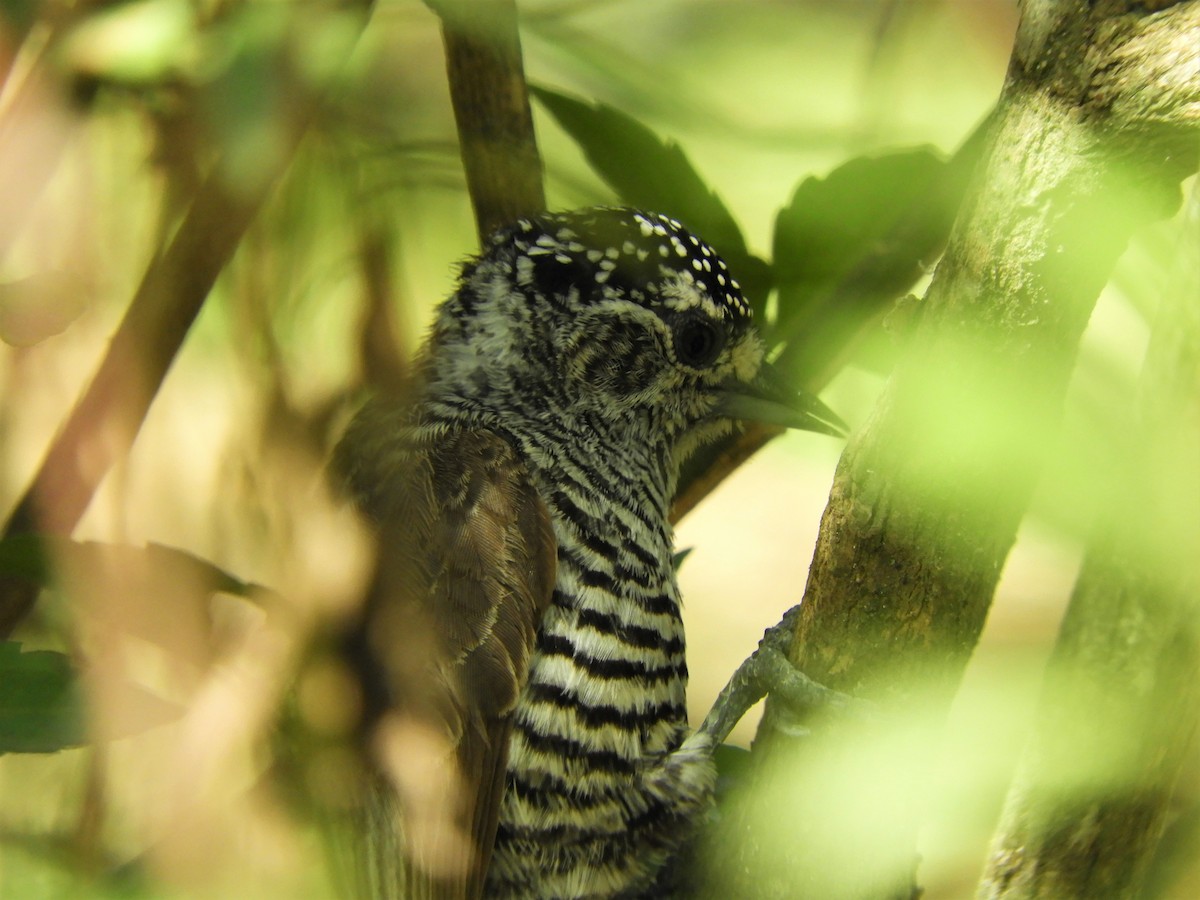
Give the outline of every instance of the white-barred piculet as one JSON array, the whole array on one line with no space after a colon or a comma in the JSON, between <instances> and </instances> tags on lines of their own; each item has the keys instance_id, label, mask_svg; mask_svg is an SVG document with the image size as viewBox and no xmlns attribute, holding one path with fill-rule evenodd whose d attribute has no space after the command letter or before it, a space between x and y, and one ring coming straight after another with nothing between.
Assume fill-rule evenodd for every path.
<instances>
[{"instance_id":1,"label":"white-barred piculet","mask_svg":"<svg viewBox=\"0 0 1200 900\"><path fill-rule=\"evenodd\" d=\"M685 699L687 671L669 512L681 463L694 449L751 419L837 435L838 418L812 396L780 391L737 281L713 248L670 217L626 208L597 208L525 218L493 235L481 255L464 265L457 290L441 305L407 397L371 400L351 423L335 454L335 467L378 532L379 550L374 582L348 653L364 684L368 729L382 732L407 722L436 736L455 775L439 799L444 816L433 825L406 794L377 802L370 828L387 832L403 821L408 840L392 845L377 833L367 859L372 893L381 896L562 898L654 895L663 867L706 817L716 777L709 740L688 730ZM378 794L394 791L394 781L379 778Z\"/></svg>"}]
</instances>

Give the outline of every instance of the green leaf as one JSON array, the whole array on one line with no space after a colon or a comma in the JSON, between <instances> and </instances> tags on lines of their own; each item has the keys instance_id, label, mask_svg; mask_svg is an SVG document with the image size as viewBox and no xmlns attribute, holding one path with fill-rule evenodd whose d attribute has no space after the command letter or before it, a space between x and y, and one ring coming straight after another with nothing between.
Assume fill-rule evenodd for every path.
<instances>
[{"instance_id":1,"label":"green leaf","mask_svg":"<svg viewBox=\"0 0 1200 900\"><path fill-rule=\"evenodd\" d=\"M946 161L929 149L914 149L873 157L860 157L843 164L824 178L808 177L798 185L789 204L777 214L773 251L778 285L797 291L797 301L836 284L868 255L896 247L896 226L906 221L913 209L929 209L928 201L938 178L945 171ZM911 254L903 255L906 272L914 266ZM788 309L780 314L794 314L798 310Z\"/></svg>"},{"instance_id":2,"label":"green leaf","mask_svg":"<svg viewBox=\"0 0 1200 900\"><path fill-rule=\"evenodd\" d=\"M579 145L593 168L627 205L672 216L709 242L724 258L756 312L760 314L771 285L770 266L748 252L741 229L724 203L706 184L677 143L663 139L633 117L604 104L594 104L542 87L530 86L531 93Z\"/></svg>"},{"instance_id":3,"label":"green leaf","mask_svg":"<svg viewBox=\"0 0 1200 900\"><path fill-rule=\"evenodd\" d=\"M801 182L776 219L773 248L779 312L773 337L789 344L779 363L788 375L803 382L820 381L832 374L827 369L861 328L911 288L943 249L987 132L986 120L948 161L930 148L902 150L879 156L852 159L822 179L810 177Z\"/></svg>"},{"instance_id":4,"label":"green leaf","mask_svg":"<svg viewBox=\"0 0 1200 900\"><path fill-rule=\"evenodd\" d=\"M7 31L6 40L9 47L19 47L26 34L36 22L41 11L41 3L36 0L0 0L0 25Z\"/></svg>"},{"instance_id":5,"label":"green leaf","mask_svg":"<svg viewBox=\"0 0 1200 900\"><path fill-rule=\"evenodd\" d=\"M48 586L52 579L52 569L46 553L45 543L39 535L27 533L16 533L0 539L0 575L12 577L44 587Z\"/></svg>"},{"instance_id":6,"label":"green leaf","mask_svg":"<svg viewBox=\"0 0 1200 900\"><path fill-rule=\"evenodd\" d=\"M790 202L777 216L774 237L774 263L778 290L778 314L774 338L786 340L790 346L779 364L793 377L814 378L870 318L874 317L921 276L923 262L931 262L943 243L953 217L931 200L938 192L938 182L945 175L947 163L929 149L917 149L849 161L822 179L808 177L798 185Z\"/></svg>"},{"instance_id":7,"label":"green leaf","mask_svg":"<svg viewBox=\"0 0 1200 900\"><path fill-rule=\"evenodd\" d=\"M22 651L18 642L1 642L0 647L0 752L47 753L81 745L85 739L82 697L73 663L65 654L52 651Z\"/></svg>"}]
</instances>

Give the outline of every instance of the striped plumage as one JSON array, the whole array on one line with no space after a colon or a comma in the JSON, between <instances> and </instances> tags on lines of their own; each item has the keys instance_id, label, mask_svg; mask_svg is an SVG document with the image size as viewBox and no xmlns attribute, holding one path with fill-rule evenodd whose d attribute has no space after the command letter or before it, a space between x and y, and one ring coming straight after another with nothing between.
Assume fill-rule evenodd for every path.
<instances>
[{"instance_id":1,"label":"striped plumage","mask_svg":"<svg viewBox=\"0 0 1200 900\"><path fill-rule=\"evenodd\" d=\"M365 678L372 722L387 713L433 724L455 748L469 799L455 807L456 820L476 845L453 874L441 869L432 893L522 897L632 896L649 891L663 864L704 817L715 775L709 745L688 733L685 699L687 672L668 511L680 461L698 444L732 428L741 398L760 393L763 348L737 284L713 249L668 217L625 209L595 209L524 220L494 236L482 256L465 266L459 288L441 307L411 402L374 401L359 414L338 449L338 466L381 531L381 567L353 654ZM824 431L819 403L790 423ZM419 857L408 869L429 868Z\"/></svg>"}]
</instances>

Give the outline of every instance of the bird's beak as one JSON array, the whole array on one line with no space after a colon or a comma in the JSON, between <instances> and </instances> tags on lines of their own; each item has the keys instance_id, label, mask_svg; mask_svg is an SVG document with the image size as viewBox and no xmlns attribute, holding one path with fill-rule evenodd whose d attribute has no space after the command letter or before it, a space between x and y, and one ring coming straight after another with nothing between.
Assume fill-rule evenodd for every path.
<instances>
[{"instance_id":1,"label":"bird's beak","mask_svg":"<svg viewBox=\"0 0 1200 900\"><path fill-rule=\"evenodd\" d=\"M725 383L717 410L720 415L735 419L810 431L843 438L849 429L846 423L814 395L790 389L772 366L764 363L755 379L749 383L732 379Z\"/></svg>"}]
</instances>

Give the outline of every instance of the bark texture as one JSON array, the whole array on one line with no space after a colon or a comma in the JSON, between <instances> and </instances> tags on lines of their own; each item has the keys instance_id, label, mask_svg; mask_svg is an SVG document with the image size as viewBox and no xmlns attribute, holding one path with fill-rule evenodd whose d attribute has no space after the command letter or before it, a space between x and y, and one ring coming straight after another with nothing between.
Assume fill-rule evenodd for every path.
<instances>
[{"instance_id":1,"label":"bark texture","mask_svg":"<svg viewBox=\"0 0 1200 900\"><path fill-rule=\"evenodd\" d=\"M1152 14L1138 4L1026 1L990 144L927 296L911 344L868 423L849 443L835 477L798 620L793 662L825 685L878 702L881 713L875 724L805 722L815 733L798 743L778 736L779 711L770 706L757 744L759 791L748 790L719 831L722 847L735 849L718 893L755 896L906 897L914 895L915 834L929 726L896 731L888 723L938 722L948 705L982 627L996 583L1037 478L1048 438L1055 430L1080 336L1114 263L1134 229L1177 208L1179 180L1196 167L1196 129L1200 114L1200 72L1194 64L1200 2L1179 3Z\"/></svg>"},{"instance_id":2,"label":"bark texture","mask_svg":"<svg viewBox=\"0 0 1200 900\"><path fill-rule=\"evenodd\" d=\"M545 209L541 161L537 148L523 66L515 0L439 0L430 4L442 18L449 81L464 167L481 243L497 228Z\"/></svg>"}]
</instances>

